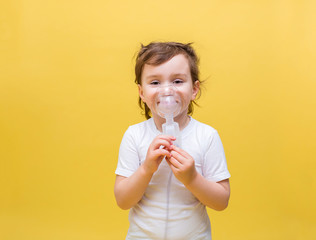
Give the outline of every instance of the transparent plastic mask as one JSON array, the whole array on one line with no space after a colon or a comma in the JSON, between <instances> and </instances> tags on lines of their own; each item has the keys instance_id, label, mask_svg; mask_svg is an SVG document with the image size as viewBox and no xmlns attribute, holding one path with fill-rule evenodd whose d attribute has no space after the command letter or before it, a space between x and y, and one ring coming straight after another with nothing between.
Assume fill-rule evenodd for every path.
<instances>
[{"instance_id":1,"label":"transparent plastic mask","mask_svg":"<svg viewBox=\"0 0 316 240\"><path fill-rule=\"evenodd\" d=\"M158 114L162 117L166 119L169 118L173 118L177 116L180 113L181 109L181 99L177 92L177 90L174 86L170 85L166 85L168 86L163 86L158 88L157 90L158 92L155 103L156 103L156 109Z\"/></svg>"},{"instance_id":2,"label":"transparent plastic mask","mask_svg":"<svg viewBox=\"0 0 316 240\"><path fill-rule=\"evenodd\" d=\"M167 86L162 86L157 89L158 92L155 100L155 104L156 110L159 115L160 116L166 119L166 122L162 125L163 133L163 134L170 135L176 137L176 141L174 143L175 145L180 146L180 131L178 123L174 121L174 117L175 117L180 113L182 105L180 96L179 95L176 88L172 85L165 85Z\"/></svg>"}]
</instances>

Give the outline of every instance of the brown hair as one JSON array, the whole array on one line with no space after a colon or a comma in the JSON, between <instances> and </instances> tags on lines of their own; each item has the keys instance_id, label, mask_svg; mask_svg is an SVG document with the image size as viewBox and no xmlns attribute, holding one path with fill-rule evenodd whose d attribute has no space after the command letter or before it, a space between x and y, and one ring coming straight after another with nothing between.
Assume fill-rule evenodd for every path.
<instances>
[{"instance_id":1,"label":"brown hair","mask_svg":"<svg viewBox=\"0 0 316 240\"><path fill-rule=\"evenodd\" d=\"M135 73L136 78L135 79L135 84L141 84L142 72L145 64L154 65L159 65L169 60L177 55L182 54L188 59L192 81L193 85L196 80L200 82L199 77L199 70L198 66L199 60L193 48L191 47L192 43L184 44L176 42L152 42L146 46L142 45L138 53L136 58ZM145 112L145 116L148 120L151 116L151 112L147 104L142 101L139 96L138 104ZM188 114L192 115L193 111L193 104L198 105L194 100L190 102L188 110Z\"/></svg>"}]
</instances>

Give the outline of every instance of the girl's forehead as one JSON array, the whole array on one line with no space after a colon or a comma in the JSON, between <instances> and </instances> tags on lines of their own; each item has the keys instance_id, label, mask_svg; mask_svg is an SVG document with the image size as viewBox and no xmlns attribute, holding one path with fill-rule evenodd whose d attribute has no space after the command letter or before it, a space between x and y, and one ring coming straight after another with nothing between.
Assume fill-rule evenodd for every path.
<instances>
[{"instance_id":1,"label":"girl's forehead","mask_svg":"<svg viewBox=\"0 0 316 240\"><path fill-rule=\"evenodd\" d=\"M179 54L166 61L165 62L158 65L150 64L145 64L143 68L143 76L151 75L164 74L186 74L190 73L190 69L188 60L183 54Z\"/></svg>"}]
</instances>

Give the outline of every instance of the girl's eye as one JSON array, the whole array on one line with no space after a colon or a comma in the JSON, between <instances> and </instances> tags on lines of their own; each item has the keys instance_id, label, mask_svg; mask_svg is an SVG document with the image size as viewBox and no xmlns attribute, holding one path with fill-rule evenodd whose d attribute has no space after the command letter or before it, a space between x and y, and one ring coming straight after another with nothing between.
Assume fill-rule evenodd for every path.
<instances>
[{"instance_id":1,"label":"girl's eye","mask_svg":"<svg viewBox=\"0 0 316 240\"><path fill-rule=\"evenodd\" d=\"M172 82L175 84L179 84L183 83L183 80L179 79L177 79Z\"/></svg>"},{"instance_id":2,"label":"girl's eye","mask_svg":"<svg viewBox=\"0 0 316 240\"><path fill-rule=\"evenodd\" d=\"M158 85L159 83L159 81L155 80L153 81L152 82L151 80L150 85Z\"/></svg>"}]
</instances>

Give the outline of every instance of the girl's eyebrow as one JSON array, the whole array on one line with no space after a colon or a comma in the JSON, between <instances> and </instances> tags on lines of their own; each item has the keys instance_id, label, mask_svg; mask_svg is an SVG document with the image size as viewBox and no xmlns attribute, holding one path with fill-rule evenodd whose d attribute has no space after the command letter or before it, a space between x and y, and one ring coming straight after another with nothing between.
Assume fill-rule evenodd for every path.
<instances>
[{"instance_id":1,"label":"girl's eyebrow","mask_svg":"<svg viewBox=\"0 0 316 240\"><path fill-rule=\"evenodd\" d=\"M161 75L153 74L155 75L149 75L145 77L148 79L159 78Z\"/></svg>"},{"instance_id":2,"label":"girl's eyebrow","mask_svg":"<svg viewBox=\"0 0 316 240\"><path fill-rule=\"evenodd\" d=\"M171 74L171 77L187 77L187 74L181 73L174 73L176 74ZM152 74L154 75L149 75L145 77L147 78L158 78L162 76L163 75L157 74Z\"/></svg>"},{"instance_id":3,"label":"girl's eyebrow","mask_svg":"<svg viewBox=\"0 0 316 240\"><path fill-rule=\"evenodd\" d=\"M172 73L170 77L173 78L180 78L185 79L189 76L187 74L181 73L174 73L173 75ZM154 79L158 79L162 77L162 75L158 74L152 74L154 75L149 75L144 78L148 80Z\"/></svg>"},{"instance_id":4,"label":"girl's eyebrow","mask_svg":"<svg viewBox=\"0 0 316 240\"><path fill-rule=\"evenodd\" d=\"M174 74L170 75L174 78L175 77L186 78L187 76L187 74L179 73Z\"/></svg>"}]
</instances>

